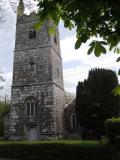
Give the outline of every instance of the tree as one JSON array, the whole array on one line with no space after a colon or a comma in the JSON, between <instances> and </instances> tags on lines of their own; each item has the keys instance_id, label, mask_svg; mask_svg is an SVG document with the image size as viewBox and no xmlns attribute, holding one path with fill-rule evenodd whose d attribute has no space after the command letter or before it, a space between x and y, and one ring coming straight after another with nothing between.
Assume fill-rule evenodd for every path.
<instances>
[{"instance_id":1,"label":"tree","mask_svg":"<svg viewBox=\"0 0 120 160\"><path fill-rule=\"evenodd\" d=\"M4 119L5 113L6 115L9 111L10 110L10 106L2 103L1 101L0 103L0 137L3 137L4 135Z\"/></svg>"},{"instance_id":2,"label":"tree","mask_svg":"<svg viewBox=\"0 0 120 160\"><path fill-rule=\"evenodd\" d=\"M46 19L49 19L54 22L55 26L56 24L57 26L61 19L64 23L64 27L71 29L74 27L76 28L76 34L77 40L75 46L77 50L82 44L87 42L91 37L96 37L97 39L93 40L89 45L88 55L94 52L95 56L99 57L102 54L106 54L106 50L105 46L108 45L110 51L114 49L114 52L120 53L119 45L120 39L120 10L119 8L120 4L120 0L105 0L107 1L101 0L49 0L33 0L38 2L38 14L40 21L40 22L36 24L36 28L38 29L43 24ZM12 8L16 11L16 6L19 4L17 3L21 0L9 0L9 3ZM23 0L26 7L27 7L32 10L33 6L28 4L30 4L31 0ZM119 85L114 89L114 93L120 95L120 85ZM53 33L54 29L54 25L51 30ZM117 60L118 63L120 60L120 56ZM0 3L4 2L4 0L0 0ZM0 7L0 13L2 13L2 9ZM0 19L4 19L2 15ZM102 40L98 40L98 38L102 38ZM120 69L118 73L120 76Z\"/></svg>"},{"instance_id":3,"label":"tree","mask_svg":"<svg viewBox=\"0 0 120 160\"><path fill-rule=\"evenodd\" d=\"M89 128L100 129L103 131L104 131L104 122L106 119L119 116L120 111L119 106L119 98L118 96L114 96L111 92L115 86L116 87L118 84L118 80L116 75L115 72L111 71L112 70L99 69L96 69L89 71L88 79L83 82L79 82L77 87L76 96L76 111L78 123L81 125Z\"/></svg>"},{"instance_id":4,"label":"tree","mask_svg":"<svg viewBox=\"0 0 120 160\"><path fill-rule=\"evenodd\" d=\"M76 28L76 36L77 40L75 46L77 50L82 44L87 42L90 38L95 37L96 37L89 45L88 55L94 52L95 56L99 57L102 54L106 54L106 47L105 47L107 44L110 51L112 50L117 53L120 53L119 45L120 39L120 10L119 8L120 4L120 0L67 0L37 0L39 9L38 10L38 14L40 18L40 22L37 24L37 28L39 28L43 22L47 19L49 19L53 21L55 25L59 25L57 24L62 20L64 24L65 27L71 29L74 27ZM114 89L114 93L120 95L120 85L119 85ZM117 62L120 61L120 56L117 60ZM118 72L119 76L120 74L120 69ZM100 38L103 40L98 40Z\"/></svg>"},{"instance_id":5,"label":"tree","mask_svg":"<svg viewBox=\"0 0 120 160\"><path fill-rule=\"evenodd\" d=\"M0 71L0 82L4 82L5 80L5 79ZM4 88L2 87L4 86L0 86L0 89Z\"/></svg>"},{"instance_id":6,"label":"tree","mask_svg":"<svg viewBox=\"0 0 120 160\"><path fill-rule=\"evenodd\" d=\"M115 49L120 41L120 10L119 8L120 4L120 0L114 0L116 1L110 0L105 0L107 1L101 0L102 1L96 0L66 0L37 0L38 2L39 11L38 13L40 17L40 21L44 21L47 19L52 19L57 26L61 19L63 20L64 24L65 27L71 29L76 26L76 33L77 41L75 45L76 49L80 47L82 43L86 43L90 38L94 36L98 38L99 37L103 38L104 41L94 41L90 44L90 48L88 52L89 55L94 49L94 52L96 56L100 56L101 53L105 54L106 52L106 48L105 50L104 45L109 45L109 49L111 50L113 48L117 51L119 52L119 49Z\"/></svg>"},{"instance_id":7,"label":"tree","mask_svg":"<svg viewBox=\"0 0 120 160\"><path fill-rule=\"evenodd\" d=\"M120 10L119 8L120 4L120 0L105 0L107 1L101 0L70 0L33 0L38 2L38 14L40 18L40 22L36 25L38 29L46 19L49 19L53 21L55 25L59 25L58 24L62 19L65 27L71 29L76 26L76 34L77 40L75 46L76 49L80 47L82 43L86 43L91 37L101 38L104 40L95 40L90 43L90 47L88 51L88 55L94 52L94 54L99 57L102 54L106 54L106 50L105 45L108 45L110 50L114 49L115 52L120 53L120 51L118 45L120 41ZM9 3L11 7L15 10L16 10L16 4L17 2L17 6L20 0L9 0ZM24 0L25 6L27 6L29 9L33 7L31 4L31 0ZM118 58L117 61L120 61L120 58ZM3 0L2 0L0 1L2 4Z\"/></svg>"}]
</instances>

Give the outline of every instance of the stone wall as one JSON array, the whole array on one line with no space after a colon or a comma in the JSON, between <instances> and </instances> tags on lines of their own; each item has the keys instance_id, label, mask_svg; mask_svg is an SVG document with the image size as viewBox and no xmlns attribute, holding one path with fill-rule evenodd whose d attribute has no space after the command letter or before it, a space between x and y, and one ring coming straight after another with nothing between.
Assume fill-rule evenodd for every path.
<instances>
[{"instance_id":1,"label":"stone wall","mask_svg":"<svg viewBox=\"0 0 120 160\"><path fill-rule=\"evenodd\" d=\"M9 139L26 139L33 138L41 139L54 138L58 137L64 133L63 116L64 112L65 100L63 85L63 81L62 62L60 55L60 46L58 29L56 28L56 35L51 35L47 32L53 23L47 22L42 26L41 30L36 31L36 37L33 38L29 37L29 32L30 34L31 29L34 30L34 24L38 21L34 14L33 14L29 16L24 15L17 18L16 39L14 58L13 78L11 98L12 100L12 105L10 113L10 122L8 132ZM31 109L31 105L34 103L38 108L33 112L38 112L33 115L28 115L27 105L30 105L30 113L32 109L33 111L33 106Z\"/></svg>"}]
</instances>

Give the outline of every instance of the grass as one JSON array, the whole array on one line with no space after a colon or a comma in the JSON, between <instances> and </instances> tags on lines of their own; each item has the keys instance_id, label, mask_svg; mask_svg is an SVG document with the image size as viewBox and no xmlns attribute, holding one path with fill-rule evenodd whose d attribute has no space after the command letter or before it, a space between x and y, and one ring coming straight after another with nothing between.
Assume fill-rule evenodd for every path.
<instances>
[{"instance_id":1,"label":"grass","mask_svg":"<svg viewBox=\"0 0 120 160\"><path fill-rule=\"evenodd\" d=\"M52 140L48 141L44 140L45 141L8 141L0 140L0 145L11 144L25 144L29 145L29 144L31 145L32 144L36 145L34 144L64 144L68 145L66 144L70 145L74 145L87 146L93 147L97 146L106 145L107 143L108 142L104 141L99 142L101 141L91 140L82 141L80 140Z\"/></svg>"}]
</instances>

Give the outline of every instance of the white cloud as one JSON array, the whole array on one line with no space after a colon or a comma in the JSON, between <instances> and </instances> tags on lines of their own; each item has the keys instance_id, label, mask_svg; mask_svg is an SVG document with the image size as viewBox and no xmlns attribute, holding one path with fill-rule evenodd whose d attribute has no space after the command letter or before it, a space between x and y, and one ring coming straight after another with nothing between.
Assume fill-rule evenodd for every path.
<instances>
[{"instance_id":1,"label":"white cloud","mask_svg":"<svg viewBox=\"0 0 120 160\"><path fill-rule=\"evenodd\" d=\"M0 25L0 43L1 41L0 46L0 71L4 73L3 75L5 79L5 82L0 85L4 85L4 89L0 90L0 97L5 97L5 94L9 95L9 97L10 97L12 77L12 73L13 59L13 54L15 43L15 29L16 17L14 13L9 9L6 9L5 12L6 21ZM6 6L5 7L7 8L8 4L7 2L9 1L5 0L6 4L5 2Z\"/></svg>"},{"instance_id":2,"label":"white cloud","mask_svg":"<svg viewBox=\"0 0 120 160\"><path fill-rule=\"evenodd\" d=\"M88 56L87 53L88 47L88 43L84 45L82 45L80 49L76 50L74 48L75 43L76 39L74 34L73 36L69 37L64 38L66 39L61 40L61 49L64 66L67 64L68 64L67 67L69 69L64 69L64 73L65 89L67 89L68 91L68 87L67 83L72 84L71 86L69 85L69 91L74 92L75 94L76 90L76 86L78 82L79 81L83 81L88 75L88 71L92 68L98 67L99 68L103 68L110 69L114 71L117 71L119 68L119 63L116 62L116 60L118 56L117 54L111 53L108 52L106 55L101 55L99 58L94 56L94 54L92 54ZM74 67L68 66L71 62L78 63L79 60L79 64Z\"/></svg>"},{"instance_id":3,"label":"white cloud","mask_svg":"<svg viewBox=\"0 0 120 160\"><path fill-rule=\"evenodd\" d=\"M74 48L75 42L76 40L75 35L73 30L71 34L68 34L63 27L63 25L61 25L61 30L62 34L61 43L61 49L64 67L64 82L65 90L67 90L70 92L75 92L78 81L83 81L86 77L87 79L88 71L92 68L98 67L101 68L107 68L112 69L116 71L119 67L119 63L115 62L118 55L111 53L106 54L108 55L102 55L102 56L98 58L93 55L93 54L89 56L86 54L88 49L88 43L84 45L82 45L80 49L76 50ZM6 13L7 17L7 21L1 25L0 26L0 56L1 54L0 63L0 69L4 72L6 80L5 85L5 87L3 91L1 91L0 95L7 92L10 93L10 91L12 80L12 74L13 58L13 54L15 42L15 29L16 17L14 13L10 10L7 10ZM70 65L73 64L74 62L74 65Z\"/></svg>"},{"instance_id":4,"label":"white cloud","mask_svg":"<svg viewBox=\"0 0 120 160\"><path fill-rule=\"evenodd\" d=\"M65 91L67 91L71 93L75 93L75 84L72 82L66 79L64 81Z\"/></svg>"}]
</instances>

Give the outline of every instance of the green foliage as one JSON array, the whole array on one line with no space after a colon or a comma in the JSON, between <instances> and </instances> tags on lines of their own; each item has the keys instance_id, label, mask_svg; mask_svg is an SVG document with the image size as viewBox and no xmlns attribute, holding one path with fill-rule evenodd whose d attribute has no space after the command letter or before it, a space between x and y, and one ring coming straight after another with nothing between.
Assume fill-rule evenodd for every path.
<instances>
[{"instance_id":1,"label":"green foliage","mask_svg":"<svg viewBox=\"0 0 120 160\"><path fill-rule=\"evenodd\" d=\"M35 29L38 30L40 29L42 24L39 22L35 24Z\"/></svg>"},{"instance_id":2,"label":"green foliage","mask_svg":"<svg viewBox=\"0 0 120 160\"><path fill-rule=\"evenodd\" d=\"M114 118L108 119L105 121L106 131L106 135L109 141L109 142L114 143L115 143L119 142L120 144L120 118L116 118L112 117ZM119 146L120 148L120 145Z\"/></svg>"},{"instance_id":3,"label":"green foliage","mask_svg":"<svg viewBox=\"0 0 120 160\"><path fill-rule=\"evenodd\" d=\"M120 61L120 57L118 57L116 61L119 62Z\"/></svg>"},{"instance_id":4,"label":"green foliage","mask_svg":"<svg viewBox=\"0 0 120 160\"><path fill-rule=\"evenodd\" d=\"M83 143L84 142L78 141L44 141L40 142L1 142L0 145L0 158L22 159L35 160L40 160L38 159L45 160L81 160L79 159L86 160L102 160L113 160L113 155L116 153L111 152L111 149L104 143L93 142L87 141Z\"/></svg>"},{"instance_id":5,"label":"green foliage","mask_svg":"<svg viewBox=\"0 0 120 160\"><path fill-rule=\"evenodd\" d=\"M120 11L119 7L120 5L120 1L118 0L115 1L111 0L86 0L88 1L82 0L36 0L38 3L38 15L40 19L40 23L42 24L45 20L51 20L57 26L61 19L62 20L66 28L71 29L74 27L76 28L76 36L77 40L75 44L75 49L78 49L82 44L87 42L91 37L95 37L97 39L102 37L103 41L94 40L89 46L90 46L87 53L88 55L92 53L92 52L98 57L102 54L106 54L106 49L104 45L108 45L109 51L113 50L115 53L119 54L120 52L119 46L120 40ZM119 92L115 91L120 95L120 91L119 87L118 86L117 90L119 89ZM119 61L119 59L116 60Z\"/></svg>"},{"instance_id":6,"label":"green foliage","mask_svg":"<svg viewBox=\"0 0 120 160\"><path fill-rule=\"evenodd\" d=\"M112 92L115 96L120 95L120 85L116 86L112 91Z\"/></svg>"},{"instance_id":7,"label":"green foliage","mask_svg":"<svg viewBox=\"0 0 120 160\"><path fill-rule=\"evenodd\" d=\"M120 68L118 71L118 75L120 75ZM120 95L120 94L119 93L119 95Z\"/></svg>"},{"instance_id":8,"label":"green foliage","mask_svg":"<svg viewBox=\"0 0 120 160\"><path fill-rule=\"evenodd\" d=\"M77 49L81 46L82 42L81 44L81 39L79 37L78 40L77 40L75 45L75 49Z\"/></svg>"},{"instance_id":9,"label":"green foliage","mask_svg":"<svg viewBox=\"0 0 120 160\"><path fill-rule=\"evenodd\" d=\"M89 45L90 47L88 51L88 55L92 53L94 50L95 55L98 57L102 54L100 53L106 54L106 50L103 46L103 45L107 45L107 43L103 41L94 41Z\"/></svg>"},{"instance_id":10,"label":"green foliage","mask_svg":"<svg viewBox=\"0 0 120 160\"><path fill-rule=\"evenodd\" d=\"M76 98L76 108L77 120L80 125L92 129L98 130L104 133L104 122L106 119L118 116L120 112L119 107L119 97L112 94L112 90L118 85L118 80L116 75L113 71L109 70L101 69L95 69L90 71L89 72L88 79L83 82L79 82L77 87Z\"/></svg>"},{"instance_id":11,"label":"green foliage","mask_svg":"<svg viewBox=\"0 0 120 160\"><path fill-rule=\"evenodd\" d=\"M87 1L81 0L51 0L37 0L38 2L39 12L38 14L40 18L40 21L44 21L47 19L51 19L57 26L61 19L62 19L65 27L70 29L74 27L76 27L76 33L77 41L75 47L76 49L80 47L82 43L86 43L91 37L99 37L103 38L104 42L105 43L103 44L97 41L96 40L97 43L95 47L94 45L94 54L99 57L101 53L105 54L106 50L103 45L106 44L108 45L110 50L114 49L116 53L117 52L116 47L120 41L120 12L119 8L120 4L120 1L113 1L105 0L107 1L101 0L102 1L96 0L91 0Z\"/></svg>"},{"instance_id":12,"label":"green foliage","mask_svg":"<svg viewBox=\"0 0 120 160\"><path fill-rule=\"evenodd\" d=\"M1 72L0 73L0 82L4 82L5 80ZM4 86L0 86L0 89L4 88L2 87Z\"/></svg>"},{"instance_id":13,"label":"green foliage","mask_svg":"<svg viewBox=\"0 0 120 160\"><path fill-rule=\"evenodd\" d=\"M3 137L4 135L4 117L6 113L8 113L10 108L9 105L6 105L2 103L0 103L0 137Z\"/></svg>"}]
</instances>

